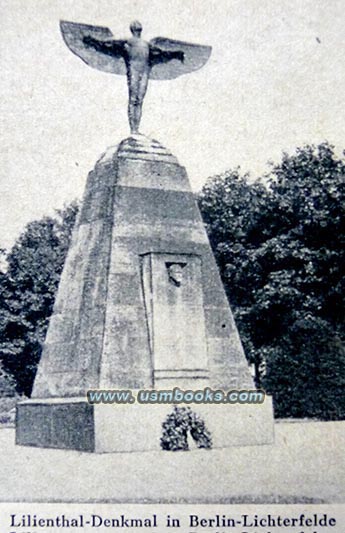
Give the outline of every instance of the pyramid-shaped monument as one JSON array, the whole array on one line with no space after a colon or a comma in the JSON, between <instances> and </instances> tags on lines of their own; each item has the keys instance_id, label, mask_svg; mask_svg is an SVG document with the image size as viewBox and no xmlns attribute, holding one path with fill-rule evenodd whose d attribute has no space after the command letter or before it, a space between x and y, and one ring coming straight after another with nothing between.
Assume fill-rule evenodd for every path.
<instances>
[{"instance_id":1,"label":"pyramid-shaped monument","mask_svg":"<svg viewBox=\"0 0 345 533\"><path fill-rule=\"evenodd\" d=\"M88 451L125 451L159 449L163 422L173 406L168 404L100 404L88 402L87 393L91 390L213 390L255 390L238 333L201 217L185 169L170 152L158 142L137 133L141 112L138 95L131 94L130 67L127 60L130 99L129 114L132 135L104 154L89 174L83 199L67 256L34 385L31 399L17 406L17 443L45 447L71 448ZM260 404L214 404L206 402L191 406L203 419L212 436L214 447L221 447L239 444L258 444L272 441L273 421L271 400L267 398ZM178 42L183 51L170 51L178 43L160 38L151 46L137 38L132 46L148 46L153 58L149 65L151 77L162 75L155 67L156 55L160 49L163 67L168 59L190 70L200 67L209 56L208 48ZM104 54L104 45L92 35L103 33L89 26L62 23L64 38L71 50L94 67L94 52ZM134 36L138 26L130 26ZM115 61L111 68L120 67Z\"/></svg>"},{"instance_id":2,"label":"pyramid-shaped monument","mask_svg":"<svg viewBox=\"0 0 345 533\"><path fill-rule=\"evenodd\" d=\"M254 390L254 386L238 333L201 217L185 170L171 154L157 142L138 135L129 138L103 155L89 174L82 204L63 271L31 399L18 407L17 442L23 444L105 451L126 450L126 444L115 442L109 436L121 423L122 431L131 433L130 449L152 449L159 448L159 435L166 413L173 408L169 405L92 405L87 402L87 390L147 389L216 390ZM272 417L270 400L266 399L263 405L197 405L194 409L202 414L209 426L217 425L213 432L214 446L267 442L272 438ZM154 425L151 440L146 432L150 424ZM224 429L217 442L218 426ZM138 437L144 429L146 438Z\"/></svg>"}]
</instances>

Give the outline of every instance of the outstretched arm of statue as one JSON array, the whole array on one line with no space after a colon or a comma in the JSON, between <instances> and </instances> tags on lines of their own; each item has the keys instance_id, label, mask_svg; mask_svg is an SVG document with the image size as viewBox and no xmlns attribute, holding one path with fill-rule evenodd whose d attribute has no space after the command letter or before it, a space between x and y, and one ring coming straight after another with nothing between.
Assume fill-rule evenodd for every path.
<instances>
[{"instance_id":1,"label":"outstretched arm of statue","mask_svg":"<svg viewBox=\"0 0 345 533\"><path fill-rule=\"evenodd\" d=\"M125 53L125 40L113 40L101 41L92 37L88 35L83 38L83 43L89 47L95 48L95 50L107 55L115 57L124 57Z\"/></svg>"},{"instance_id":2,"label":"outstretched arm of statue","mask_svg":"<svg viewBox=\"0 0 345 533\"><path fill-rule=\"evenodd\" d=\"M161 63L165 63L171 60L176 59L184 63L184 52L181 50L164 50L158 47L150 45L150 57L149 55L150 66L152 66Z\"/></svg>"}]
</instances>

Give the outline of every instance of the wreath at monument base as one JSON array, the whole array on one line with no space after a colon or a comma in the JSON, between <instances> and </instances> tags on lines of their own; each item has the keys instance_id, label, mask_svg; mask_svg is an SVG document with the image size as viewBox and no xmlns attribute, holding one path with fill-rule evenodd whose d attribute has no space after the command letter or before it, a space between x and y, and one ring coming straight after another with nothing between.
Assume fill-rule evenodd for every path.
<instances>
[{"instance_id":1,"label":"wreath at monument base","mask_svg":"<svg viewBox=\"0 0 345 533\"><path fill-rule=\"evenodd\" d=\"M198 448L211 449L212 447L212 440L211 435L206 427L205 423L199 415L192 411L190 407L180 407L174 406L173 412L168 415L166 419L162 424L163 432L160 442L162 450L177 451L182 450L186 451L189 450L188 439L188 431L196 444Z\"/></svg>"}]
</instances>

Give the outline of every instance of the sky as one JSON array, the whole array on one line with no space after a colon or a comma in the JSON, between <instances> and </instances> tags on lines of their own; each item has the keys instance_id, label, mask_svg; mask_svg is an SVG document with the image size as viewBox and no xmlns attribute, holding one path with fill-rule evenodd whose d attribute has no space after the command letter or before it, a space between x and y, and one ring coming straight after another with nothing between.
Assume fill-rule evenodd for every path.
<instances>
[{"instance_id":1,"label":"sky","mask_svg":"<svg viewBox=\"0 0 345 533\"><path fill-rule=\"evenodd\" d=\"M141 131L169 148L187 170L193 190L199 191L207 177L238 166L254 178L266 174L268 160L279 161L283 151L291 153L298 146L329 140L340 155L345 147L345 13L343 0L11 0L0 0L1 19L0 48L1 73L0 247L9 248L28 222L49 215L74 199L82 197L87 175L103 152L129 135L127 116L127 87L125 77L104 73L89 67L67 49L59 30L59 20L66 20L110 27L116 39L129 36L128 25L135 18L143 24L143 39L160 36L213 46L211 58L201 70L169 81L151 81L145 98Z\"/></svg>"}]
</instances>

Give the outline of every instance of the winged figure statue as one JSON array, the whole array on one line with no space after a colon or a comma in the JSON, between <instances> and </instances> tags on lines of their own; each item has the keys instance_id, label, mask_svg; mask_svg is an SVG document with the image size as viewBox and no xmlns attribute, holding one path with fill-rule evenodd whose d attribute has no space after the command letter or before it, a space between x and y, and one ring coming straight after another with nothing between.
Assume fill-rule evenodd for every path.
<instances>
[{"instance_id":1,"label":"winged figure statue","mask_svg":"<svg viewBox=\"0 0 345 533\"><path fill-rule=\"evenodd\" d=\"M183 42L161 37L157 37L148 42L141 38L142 26L138 21L131 22L130 29L132 35L129 39L115 40L111 31L105 27L82 24L66 21L61 21L60 26L63 38L68 48L90 66L99 70L110 73L127 76L128 89L129 93L128 114L130 129L132 134L138 133L141 118L143 101L145 96L149 79L160 80L169 80L199 69L206 63L211 53L211 47Z\"/></svg>"}]
</instances>

